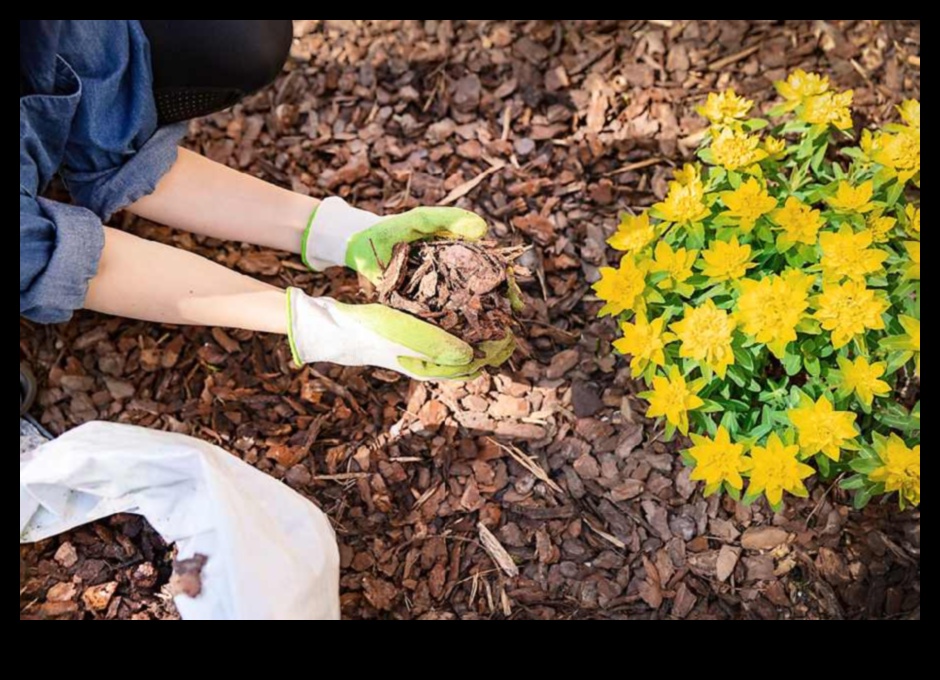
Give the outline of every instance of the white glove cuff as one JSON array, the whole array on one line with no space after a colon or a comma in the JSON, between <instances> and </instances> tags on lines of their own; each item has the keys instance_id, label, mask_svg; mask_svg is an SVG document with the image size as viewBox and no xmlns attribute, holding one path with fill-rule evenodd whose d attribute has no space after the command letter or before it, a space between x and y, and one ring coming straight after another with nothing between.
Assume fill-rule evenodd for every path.
<instances>
[{"instance_id":1,"label":"white glove cuff","mask_svg":"<svg viewBox=\"0 0 940 680\"><path fill-rule=\"evenodd\" d=\"M321 270L331 266L346 266L345 260L347 245L351 236L370 227L379 222L382 218L368 211L352 207L340 197L329 197L321 202L314 212L302 238L301 253L303 261L310 269Z\"/></svg>"},{"instance_id":2,"label":"white glove cuff","mask_svg":"<svg viewBox=\"0 0 940 680\"><path fill-rule=\"evenodd\" d=\"M310 297L297 288L287 288L289 340L293 360L298 365L316 362L329 362L348 366L371 365L390 369L407 374L398 361L399 356L422 357L419 353L413 351L402 345L385 339L371 331L342 311L344 307L331 298L321 297Z\"/></svg>"}]
</instances>

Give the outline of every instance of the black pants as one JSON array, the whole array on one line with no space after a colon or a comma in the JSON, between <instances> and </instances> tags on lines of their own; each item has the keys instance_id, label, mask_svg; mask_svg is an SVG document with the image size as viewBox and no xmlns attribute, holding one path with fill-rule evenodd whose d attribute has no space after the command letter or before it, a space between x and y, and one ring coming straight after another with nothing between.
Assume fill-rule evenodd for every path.
<instances>
[{"instance_id":1,"label":"black pants","mask_svg":"<svg viewBox=\"0 0 940 680\"><path fill-rule=\"evenodd\" d=\"M290 20L139 20L150 43L156 105L161 125L198 117L229 107L240 99L272 82L279 72L288 54L292 38L292 24Z\"/></svg>"}]
</instances>

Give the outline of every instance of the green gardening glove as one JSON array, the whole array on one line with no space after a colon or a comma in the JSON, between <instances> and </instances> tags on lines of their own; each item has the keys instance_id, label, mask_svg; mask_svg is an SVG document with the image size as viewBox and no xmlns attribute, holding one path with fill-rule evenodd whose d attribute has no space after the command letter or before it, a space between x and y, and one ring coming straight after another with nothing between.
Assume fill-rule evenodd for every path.
<instances>
[{"instance_id":1,"label":"green gardening glove","mask_svg":"<svg viewBox=\"0 0 940 680\"><path fill-rule=\"evenodd\" d=\"M378 282L391 259L393 248L398 243L415 241L433 236L477 240L483 237L487 230L486 222L479 216L463 209L447 207L419 207L398 215L381 217L367 211L354 208L337 196L323 200L312 216L303 236L301 250L303 261L309 268L317 270L332 266L349 266L374 283Z\"/></svg>"},{"instance_id":2,"label":"green gardening glove","mask_svg":"<svg viewBox=\"0 0 940 680\"><path fill-rule=\"evenodd\" d=\"M501 364L511 355L515 345L511 335L498 342L483 342L478 349L479 358L474 358L474 350L468 344L439 328L410 315L379 304L349 305L324 297L309 297L296 287L287 290L289 339L293 358L297 364L326 361L349 366L371 365L394 370L417 379L467 379L475 377L484 366Z\"/></svg>"}]
</instances>

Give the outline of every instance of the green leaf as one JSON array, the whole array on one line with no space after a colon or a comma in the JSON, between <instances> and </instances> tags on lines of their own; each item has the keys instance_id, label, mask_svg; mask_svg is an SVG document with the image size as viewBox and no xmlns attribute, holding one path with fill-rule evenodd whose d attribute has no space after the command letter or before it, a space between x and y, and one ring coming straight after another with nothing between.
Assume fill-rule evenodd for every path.
<instances>
[{"instance_id":1,"label":"green leaf","mask_svg":"<svg viewBox=\"0 0 940 680\"><path fill-rule=\"evenodd\" d=\"M739 429L737 416L734 412L728 411L722 416L720 424L722 426L733 436L737 435Z\"/></svg>"},{"instance_id":2,"label":"green leaf","mask_svg":"<svg viewBox=\"0 0 940 680\"><path fill-rule=\"evenodd\" d=\"M869 475L875 470L881 466L880 460L873 458L868 458L860 456L856 456L849 461L848 466L855 472L864 475Z\"/></svg>"},{"instance_id":3,"label":"green leaf","mask_svg":"<svg viewBox=\"0 0 940 680\"><path fill-rule=\"evenodd\" d=\"M730 366L726 373L726 377L740 387L744 388L747 381L747 377L739 367L735 366Z\"/></svg>"},{"instance_id":4,"label":"green leaf","mask_svg":"<svg viewBox=\"0 0 940 680\"><path fill-rule=\"evenodd\" d=\"M897 202L904 190L904 185L899 183L895 183L889 190L887 196L886 203L886 207L890 208L892 206Z\"/></svg>"},{"instance_id":5,"label":"green leaf","mask_svg":"<svg viewBox=\"0 0 940 680\"><path fill-rule=\"evenodd\" d=\"M747 437L756 441L761 439L765 436L769 435L775 425L771 422L766 422L747 432Z\"/></svg>"},{"instance_id":6,"label":"green leaf","mask_svg":"<svg viewBox=\"0 0 940 680\"><path fill-rule=\"evenodd\" d=\"M821 368L819 360L816 356L809 356L804 359L804 365L808 374L814 377L819 377L821 373Z\"/></svg>"},{"instance_id":7,"label":"green leaf","mask_svg":"<svg viewBox=\"0 0 940 680\"><path fill-rule=\"evenodd\" d=\"M839 484L840 488L848 490L863 488L866 484L867 480L865 477L856 474L841 480Z\"/></svg>"},{"instance_id":8,"label":"green leaf","mask_svg":"<svg viewBox=\"0 0 940 680\"><path fill-rule=\"evenodd\" d=\"M871 493L866 489L862 488L856 492L853 498L853 505L856 510L859 510L865 507L871 499Z\"/></svg>"},{"instance_id":9,"label":"green leaf","mask_svg":"<svg viewBox=\"0 0 940 680\"><path fill-rule=\"evenodd\" d=\"M785 371L788 376L794 376L801 370L802 362L800 355L788 353L784 355L782 362Z\"/></svg>"},{"instance_id":10,"label":"green leaf","mask_svg":"<svg viewBox=\"0 0 940 680\"><path fill-rule=\"evenodd\" d=\"M751 493L749 486L743 497L741 502L748 507L761 497L762 493Z\"/></svg>"},{"instance_id":11,"label":"green leaf","mask_svg":"<svg viewBox=\"0 0 940 680\"><path fill-rule=\"evenodd\" d=\"M812 156L811 166L814 172L818 175L822 164L825 159L826 152L828 148L828 144L825 140ZM836 165L837 169L840 166Z\"/></svg>"}]
</instances>

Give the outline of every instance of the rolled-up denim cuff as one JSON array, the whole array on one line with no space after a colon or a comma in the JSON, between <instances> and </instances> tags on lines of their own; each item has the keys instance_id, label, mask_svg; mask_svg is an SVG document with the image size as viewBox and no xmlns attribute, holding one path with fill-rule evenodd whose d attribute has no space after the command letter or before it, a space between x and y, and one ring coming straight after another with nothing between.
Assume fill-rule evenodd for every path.
<instances>
[{"instance_id":1,"label":"rolled-up denim cuff","mask_svg":"<svg viewBox=\"0 0 940 680\"><path fill-rule=\"evenodd\" d=\"M60 203L39 197L37 201L46 217L56 225L56 242L46 267L25 296L27 309L21 311L26 317L41 323L54 323L67 321L74 310L83 307L87 293L89 281L97 272L104 243L104 231L101 222L96 215L87 209L77 206Z\"/></svg>"},{"instance_id":2,"label":"rolled-up denim cuff","mask_svg":"<svg viewBox=\"0 0 940 680\"><path fill-rule=\"evenodd\" d=\"M96 214L105 223L113 214L154 191L158 182L176 161L178 144L187 131L187 123L182 122L157 129L153 136L131 156L117 167L95 172L67 172L63 173L73 199Z\"/></svg>"}]
</instances>

